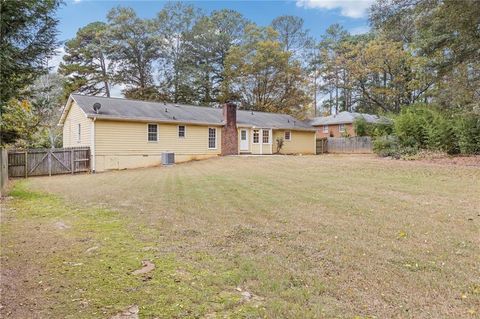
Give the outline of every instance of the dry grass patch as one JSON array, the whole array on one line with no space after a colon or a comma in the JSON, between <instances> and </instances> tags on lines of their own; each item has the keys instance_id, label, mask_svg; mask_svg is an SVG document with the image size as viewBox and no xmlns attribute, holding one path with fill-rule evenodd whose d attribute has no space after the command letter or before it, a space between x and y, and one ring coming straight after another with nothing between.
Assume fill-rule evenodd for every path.
<instances>
[{"instance_id":1,"label":"dry grass patch","mask_svg":"<svg viewBox=\"0 0 480 319\"><path fill-rule=\"evenodd\" d=\"M11 247L1 252L6 269L13 269L22 261L33 260L29 268L48 272L57 270L52 286L62 281L67 298L52 300L40 290L36 298L45 298L49 307L36 310L57 315L81 311L84 317L115 314L133 304L139 305L139 317L328 317L410 317L415 318L474 317L479 315L480 195L480 172L478 168L383 160L367 156L275 156L271 157L229 157L178 165L173 167L132 170L99 174L30 179L17 185L3 217L4 241ZM9 299L9 309L18 306L20 300L38 293L20 286L14 298ZM131 275L132 271L139 268L142 260L151 260L156 268L140 278ZM38 226L42 235L27 245L21 245L31 230ZM52 232L41 229L60 221L67 226ZM54 254L50 250L53 241L62 248ZM81 264L76 267L64 261ZM33 251L42 253L37 259Z\"/></svg>"}]
</instances>

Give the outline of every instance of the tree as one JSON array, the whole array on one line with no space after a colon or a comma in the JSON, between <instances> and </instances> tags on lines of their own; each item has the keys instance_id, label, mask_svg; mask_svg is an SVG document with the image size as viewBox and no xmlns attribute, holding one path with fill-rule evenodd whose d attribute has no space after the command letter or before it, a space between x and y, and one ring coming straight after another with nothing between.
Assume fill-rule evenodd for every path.
<instances>
[{"instance_id":1,"label":"tree","mask_svg":"<svg viewBox=\"0 0 480 319\"><path fill-rule=\"evenodd\" d=\"M322 91L330 95L331 97L329 105L334 106L335 112L336 113L340 112L341 84L341 76L344 65L339 63L339 57L342 47L342 43L346 41L349 36L348 32L343 27L338 24L334 24L327 28L326 33L318 45L319 53L314 63L319 64L318 68L322 76L323 82ZM333 113L331 109L329 113Z\"/></svg>"},{"instance_id":2,"label":"tree","mask_svg":"<svg viewBox=\"0 0 480 319\"><path fill-rule=\"evenodd\" d=\"M394 42L386 39L378 38L371 41L359 43L348 48L344 61L352 79L354 88L357 94L358 110L375 113L384 112L391 112L398 113L402 106L412 104L423 98L426 91L432 83L428 75L424 72L425 60L412 54L408 51L404 50L401 42Z\"/></svg>"},{"instance_id":3,"label":"tree","mask_svg":"<svg viewBox=\"0 0 480 319\"><path fill-rule=\"evenodd\" d=\"M255 25L247 25L242 45L231 48L226 61L226 78L223 85L223 100L231 99L240 101L243 108L254 110L295 114L304 117L306 110L310 105L308 97L304 90L306 84L300 65L295 62L290 62L291 53L283 50L281 45L277 40L278 34L271 28L262 28ZM287 92L280 84L285 82L288 76L291 80L291 86Z\"/></svg>"},{"instance_id":4,"label":"tree","mask_svg":"<svg viewBox=\"0 0 480 319\"><path fill-rule=\"evenodd\" d=\"M116 82L126 85L124 93L127 97L139 99L159 99L154 83L153 72L153 63L159 58L161 51L162 43L155 34L155 27L153 21L138 18L135 12L130 8L115 8L110 11L107 16L109 24L109 30L108 35L111 41L109 56L114 65L114 78Z\"/></svg>"},{"instance_id":5,"label":"tree","mask_svg":"<svg viewBox=\"0 0 480 319\"><path fill-rule=\"evenodd\" d=\"M464 1L446 0L382 0L372 7L371 21L377 32L394 41L401 40L406 48L412 51L417 56L424 57L428 62L430 73L436 77L428 92L430 96L427 102L436 103L444 109L462 110L469 111L480 108L480 89L480 63L480 34L478 26L480 25L480 8L478 1L468 0Z\"/></svg>"},{"instance_id":6,"label":"tree","mask_svg":"<svg viewBox=\"0 0 480 319\"><path fill-rule=\"evenodd\" d=\"M162 40L165 45L160 56L160 76L161 88L164 94L169 97L174 103L181 102L188 103L195 99L195 95L192 91L192 86L190 74L193 70L193 65L187 61L189 52L186 49L186 40L188 34L201 16L200 11L191 5L178 2L168 2L158 14L155 20L155 26L158 37Z\"/></svg>"},{"instance_id":7,"label":"tree","mask_svg":"<svg viewBox=\"0 0 480 319\"><path fill-rule=\"evenodd\" d=\"M28 94L28 86L32 84L38 76L47 72L48 68L46 63L47 59L55 54L55 49L58 45L56 38L58 21L55 17L55 12L61 2L57 0L27 0L23 1L2 1L0 5L0 107L2 126L0 137L2 143L12 143L22 135L22 123L9 122L13 125L5 124L11 119L20 119L22 114L28 114L26 104L20 101Z\"/></svg>"},{"instance_id":8,"label":"tree","mask_svg":"<svg viewBox=\"0 0 480 319\"><path fill-rule=\"evenodd\" d=\"M37 121L35 132L32 139L29 142L30 146L37 147L57 147L61 146L61 139L62 132L61 128L57 125L59 121L63 107L66 101L64 97L62 88L64 87L65 78L57 74L51 73L42 76L36 80L32 87L32 96L30 100L31 106L31 110Z\"/></svg>"},{"instance_id":9,"label":"tree","mask_svg":"<svg viewBox=\"0 0 480 319\"><path fill-rule=\"evenodd\" d=\"M19 147L53 147L60 146L61 129L57 126L65 100L63 98L63 86L64 78L57 74L46 74L39 77L28 89L30 93L29 97L21 100L17 99L10 99L5 106L5 111L2 115L2 120L0 124L0 128L2 133L2 145L10 144L14 144Z\"/></svg>"},{"instance_id":10,"label":"tree","mask_svg":"<svg viewBox=\"0 0 480 319\"><path fill-rule=\"evenodd\" d=\"M191 75L193 78L193 89L194 93L197 97L196 102L206 105L218 102L219 98L221 84L224 79L224 74L225 62L229 49L234 45L238 45L242 38L243 31L247 22L241 14L232 10L223 10L219 11L215 11L209 16L202 17L187 34L186 41L187 63L191 64Z\"/></svg>"},{"instance_id":11,"label":"tree","mask_svg":"<svg viewBox=\"0 0 480 319\"><path fill-rule=\"evenodd\" d=\"M271 27L278 33L278 41L281 43L284 50L292 53L292 57L296 58L300 58L304 54L307 47L311 46L313 41L308 34L308 30L304 30L304 22L302 18L294 16L286 15L275 18L272 22Z\"/></svg>"},{"instance_id":12,"label":"tree","mask_svg":"<svg viewBox=\"0 0 480 319\"><path fill-rule=\"evenodd\" d=\"M59 68L59 73L68 77L66 84L67 95L74 91L92 95L104 95L110 98L110 85L112 75L108 65L107 57L109 49L109 44L106 24L102 22L93 22L78 30L75 38L66 42L65 47L66 54L64 56Z\"/></svg>"}]
</instances>

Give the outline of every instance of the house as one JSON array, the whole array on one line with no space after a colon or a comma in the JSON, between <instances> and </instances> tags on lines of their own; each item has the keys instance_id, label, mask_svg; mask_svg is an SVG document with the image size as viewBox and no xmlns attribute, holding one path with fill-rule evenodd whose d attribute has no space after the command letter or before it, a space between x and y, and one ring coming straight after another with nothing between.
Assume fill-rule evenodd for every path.
<instances>
[{"instance_id":1,"label":"house","mask_svg":"<svg viewBox=\"0 0 480 319\"><path fill-rule=\"evenodd\" d=\"M343 111L337 114L321 117L317 117L308 122L317 129L317 138L331 137L356 136L356 134L353 123L358 119L363 118L368 123L387 124L391 122L386 117L369 114Z\"/></svg>"},{"instance_id":2,"label":"house","mask_svg":"<svg viewBox=\"0 0 480 319\"><path fill-rule=\"evenodd\" d=\"M219 108L153 102L72 94L65 105L59 124L63 126L63 147L90 146L91 168L95 171L153 166L160 164L162 152L175 152L175 161L180 162L222 155L253 154L272 154L276 152L276 139L280 137L285 141L280 153L285 154L315 154L315 129L307 123L285 114L269 113L241 110L237 110L235 104L229 103Z\"/></svg>"}]
</instances>

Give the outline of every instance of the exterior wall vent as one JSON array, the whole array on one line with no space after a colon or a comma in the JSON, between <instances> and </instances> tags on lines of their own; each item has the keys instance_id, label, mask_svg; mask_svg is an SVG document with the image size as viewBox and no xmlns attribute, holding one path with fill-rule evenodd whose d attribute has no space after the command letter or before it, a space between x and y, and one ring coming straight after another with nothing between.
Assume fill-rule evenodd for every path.
<instances>
[{"instance_id":1,"label":"exterior wall vent","mask_svg":"<svg viewBox=\"0 0 480 319\"><path fill-rule=\"evenodd\" d=\"M162 153L161 158L162 165L171 165L175 164L175 156L173 152L164 152L166 153Z\"/></svg>"}]
</instances>

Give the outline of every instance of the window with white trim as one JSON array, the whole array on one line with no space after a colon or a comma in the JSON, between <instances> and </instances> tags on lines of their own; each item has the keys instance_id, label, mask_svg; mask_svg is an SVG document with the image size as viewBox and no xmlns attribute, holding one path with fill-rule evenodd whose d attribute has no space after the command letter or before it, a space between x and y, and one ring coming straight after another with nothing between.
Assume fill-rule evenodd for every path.
<instances>
[{"instance_id":1,"label":"window with white trim","mask_svg":"<svg viewBox=\"0 0 480 319\"><path fill-rule=\"evenodd\" d=\"M339 132L345 132L345 124L339 124Z\"/></svg>"},{"instance_id":2,"label":"window with white trim","mask_svg":"<svg viewBox=\"0 0 480 319\"><path fill-rule=\"evenodd\" d=\"M247 139L247 131L245 130L241 130L241 140L246 141Z\"/></svg>"},{"instance_id":3,"label":"window with white trim","mask_svg":"<svg viewBox=\"0 0 480 319\"><path fill-rule=\"evenodd\" d=\"M259 142L259 130L253 130L253 142L254 144L258 144Z\"/></svg>"},{"instance_id":4,"label":"window with white trim","mask_svg":"<svg viewBox=\"0 0 480 319\"><path fill-rule=\"evenodd\" d=\"M286 141L290 141L291 139L291 131L285 131L284 134L284 138Z\"/></svg>"},{"instance_id":5,"label":"window with white trim","mask_svg":"<svg viewBox=\"0 0 480 319\"><path fill-rule=\"evenodd\" d=\"M270 131L268 130L263 130L262 138L262 142L265 144L268 144L270 141L270 133L269 135Z\"/></svg>"},{"instance_id":6,"label":"window with white trim","mask_svg":"<svg viewBox=\"0 0 480 319\"><path fill-rule=\"evenodd\" d=\"M217 148L216 141L216 128L209 128L208 131L208 148L211 149L215 149Z\"/></svg>"},{"instance_id":7,"label":"window with white trim","mask_svg":"<svg viewBox=\"0 0 480 319\"><path fill-rule=\"evenodd\" d=\"M77 140L80 144L81 140L81 123L79 123L78 126L78 130L77 134L78 132L77 139Z\"/></svg>"},{"instance_id":8,"label":"window with white trim","mask_svg":"<svg viewBox=\"0 0 480 319\"><path fill-rule=\"evenodd\" d=\"M328 125L323 125L323 133L329 133L329 129Z\"/></svg>"},{"instance_id":9,"label":"window with white trim","mask_svg":"<svg viewBox=\"0 0 480 319\"><path fill-rule=\"evenodd\" d=\"M179 125L178 128L178 137L181 138L185 138L186 132L186 127L183 125Z\"/></svg>"},{"instance_id":10,"label":"window with white trim","mask_svg":"<svg viewBox=\"0 0 480 319\"><path fill-rule=\"evenodd\" d=\"M151 142L157 142L158 140L158 125L156 124L148 124L148 141Z\"/></svg>"}]
</instances>

